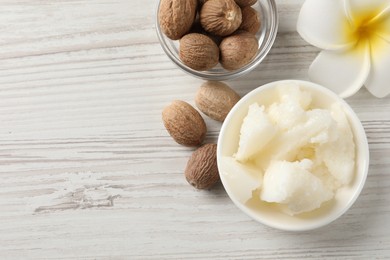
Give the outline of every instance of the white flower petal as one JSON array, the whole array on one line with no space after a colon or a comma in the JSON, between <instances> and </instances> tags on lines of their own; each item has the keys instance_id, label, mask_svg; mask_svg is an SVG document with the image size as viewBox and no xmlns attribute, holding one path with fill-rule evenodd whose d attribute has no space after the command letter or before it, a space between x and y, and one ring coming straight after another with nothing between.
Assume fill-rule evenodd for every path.
<instances>
[{"instance_id":1,"label":"white flower petal","mask_svg":"<svg viewBox=\"0 0 390 260\"><path fill-rule=\"evenodd\" d=\"M347 17L344 4L344 0L306 0L303 5L300 12L297 25L297 30L303 39L304 39L311 44L322 49L333 50L338 50L345 49L356 43L352 41L353 37L349 36L352 31L351 25Z\"/></svg>"},{"instance_id":2,"label":"white flower petal","mask_svg":"<svg viewBox=\"0 0 390 260\"><path fill-rule=\"evenodd\" d=\"M369 76L365 84L366 88L375 96L380 98L387 96L390 92L390 75L389 71L390 65L390 43L381 38L378 37L372 45L371 52L371 71Z\"/></svg>"},{"instance_id":3,"label":"white flower petal","mask_svg":"<svg viewBox=\"0 0 390 260\"><path fill-rule=\"evenodd\" d=\"M367 41L360 41L353 49L345 51L322 51L313 62L309 70L309 76L312 81L330 89L344 98L353 95L362 87L368 76L370 71L370 56L369 45Z\"/></svg>"}]
</instances>

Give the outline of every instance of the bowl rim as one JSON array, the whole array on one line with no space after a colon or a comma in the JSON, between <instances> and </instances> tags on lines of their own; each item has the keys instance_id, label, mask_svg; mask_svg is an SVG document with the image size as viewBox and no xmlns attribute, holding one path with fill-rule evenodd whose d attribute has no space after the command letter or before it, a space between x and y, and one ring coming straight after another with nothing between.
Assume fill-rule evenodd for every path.
<instances>
[{"instance_id":1,"label":"bowl rim","mask_svg":"<svg viewBox=\"0 0 390 260\"><path fill-rule=\"evenodd\" d=\"M155 14L155 27L158 38L160 45L165 53L173 63L184 71L188 74L200 79L207 80L221 81L234 79L242 76L248 73L257 67L264 59L268 54L272 48L276 38L278 32L279 24L279 17L277 5L275 0L264 0L269 4L271 12L272 12L271 19L269 35L270 37L264 39L264 48L261 49L253 60L238 70L230 71L225 70L224 73L218 74L208 74L207 71L198 71L191 68L182 63L180 59L171 51L165 42L165 38L159 24L159 12L161 0L157 1L157 6ZM258 0L258 4L260 4L260 0Z\"/></svg>"},{"instance_id":2,"label":"bowl rim","mask_svg":"<svg viewBox=\"0 0 390 260\"><path fill-rule=\"evenodd\" d=\"M253 219L260 223L273 228L285 231L306 231L319 228L329 224L339 218L351 208L359 196L365 184L368 175L369 161L369 147L367 137L363 126L360 120L354 111L347 102L332 91L318 84L303 80L296 80L282 80L270 82L258 87L247 94L233 107L227 116L221 128L217 144L217 160L218 168L222 169L221 164L222 150L225 133L230 122L235 115L236 111L240 110L243 105L250 106L245 102L255 96L258 96L262 92L275 87L281 84L289 83L293 82L305 87L313 89L324 93L336 101L341 103L344 109L347 109L351 127L354 131L354 137L356 141L357 137L364 139L359 139L359 150L363 150L364 163L363 161L359 171L363 171L362 176L355 190L353 190L347 204L341 210L327 218L318 220L318 222L310 223L304 226L295 226L267 220L260 217L243 204L238 201L231 193L227 182L223 174L219 171L221 181L229 197L238 208Z\"/></svg>"}]
</instances>

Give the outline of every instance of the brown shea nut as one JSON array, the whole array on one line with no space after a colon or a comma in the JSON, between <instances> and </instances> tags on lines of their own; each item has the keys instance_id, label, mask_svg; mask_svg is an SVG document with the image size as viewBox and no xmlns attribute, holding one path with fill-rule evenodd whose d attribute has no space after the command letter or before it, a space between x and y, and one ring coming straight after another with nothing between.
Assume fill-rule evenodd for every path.
<instances>
[{"instance_id":1,"label":"brown shea nut","mask_svg":"<svg viewBox=\"0 0 390 260\"><path fill-rule=\"evenodd\" d=\"M185 34L189 31L195 19L197 10L198 0L161 0L160 5L158 17L160 26L164 34L169 38L173 40L177 40L181 38Z\"/></svg>"},{"instance_id":2,"label":"brown shea nut","mask_svg":"<svg viewBox=\"0 0 390 260\"><path fill-rule=\"evenodd\" d=\"M162 114L162 118L164 125L168 132L174 140L178 143L182 145L189 146L197 146L201 145L205 137L207 130L206 125L203 119L197 110L187 103L183 101L175 100L168 106L163 110Z\"/></svg>"},{"instance_id":3,"label":"brown shea nut","mask_svg":"<svg viewBox=\"0 0 390 260\"><path fill-rule=\"evenodd\" d=\"M226 84L222 82L214 81L207 81L201 85L196 95L195 100L196 105L198 109L211 118L215 120L223 122L230 111L235 104L240 100L240 96L232 89Z\"/></svg>"},{"instance_id":4,"label":"brown shea nut","mask_svg":"<svg viewBox=\"0 0 390 260\"><path fill-rule=\"evenodd\" d=\"M241 7L251 6L255 4L258 1L256 0L235 0L236 3Z\"/></svg>"},{"instance_id":5,"label":"brown shea nut","mask_svg":"<svg viewBox=\"0 0 390 260\"><path fill-rule=\"evenodd\" d=\"M208 0L202 7L200 11L200 20L202 27L208 32L220 36L226 36L231 34L238 29L240 25L242 20L242 16L240 7L232 0Z\"/></svg>"},{"instance_id":6,"label":"brown shea nut","mask_svg":"<svg viewBox=\"0 0 390 260\"><path fill-rule=\"evenodd\" d=\"M244 66L250 62L256 55L258 50L258 41L254 35L245 31L241 31L233 35L225 38L224 38L219 46L220 50L220 60L221 64L225 69L230 70L235 70L240 68Z\"/></svg>"},{"instance_id":7,"label":"brown shea nut","mask_svg":"<svg viewBox=\"0 0 390 260\"><path fill-rule=\"evenodd\" d=\"M198 189L208 189L215 185L220 179L217 164L217 157L216 153L217 149L217 144L206 144L196 150L191 156L187 164L185 171L185 176L187 181L193 186Z\"/></svg>"},{"instance_id":8,"label":"brown shea nut","mask_svg":"<svg viewBox=\"0 0 390 260\"><path fill-rule=\"evenodd\" d=\"M210 69L217 65L219 60L219 49L216 43L209 37L205 35L197 33L191 33L186 35L180 39L179 56L182 62L189 67L195 70L201 71Z\"/></svg>"},{"instance_id":9,"label":"brown shea nut","mask_svg":"<svg viewBox=\"0 0 390 260\"><path fill-rule=\"evenodd\" d=\"M259 30L261 25L258 12L256 10L249 6L242 8L242 22L239 28L241 30L243 30L253 34L256 34Z\"/></svg>"}]
</instances>

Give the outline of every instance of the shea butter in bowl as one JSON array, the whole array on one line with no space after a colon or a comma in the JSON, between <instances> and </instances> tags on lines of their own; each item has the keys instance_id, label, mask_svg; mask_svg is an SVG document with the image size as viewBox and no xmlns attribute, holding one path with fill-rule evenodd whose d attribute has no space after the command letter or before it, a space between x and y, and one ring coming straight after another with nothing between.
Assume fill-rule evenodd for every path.
<instances>
[{"instance_id":1,"label":"shea butter in bowl","mask_svg":"<svg viewBox=\"0 0 390 260\"><path fill-rule=\"evenodd\" d=\"M232 201L244 212L259 222L274 228L290 231L303 231L318 228L328 224L343 215L352 205L360 194L367 176L369 161L369 150L365 132L359 119L347 103L333 92L319 85L310 82L294 80L288 80L269 83L254 90L241 99L230 112L224 122L219 136L217 153L220 176L224 187Z\"/></svg>"}]
</instances>

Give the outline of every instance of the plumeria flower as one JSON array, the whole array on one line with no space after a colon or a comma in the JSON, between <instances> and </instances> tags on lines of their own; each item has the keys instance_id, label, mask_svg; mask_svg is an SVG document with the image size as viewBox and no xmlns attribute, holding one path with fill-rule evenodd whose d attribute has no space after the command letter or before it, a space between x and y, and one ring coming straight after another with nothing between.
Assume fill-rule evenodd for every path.
<instances>
[{"instance_id":1,"label":"plumeria flower","mask_svg":"<svg viewBox=\"0 0 390 260\"><path fill-rule=\"evenodd\" d=\"M298 18L297 29L302 38L318 48L323 49L310 66L309 73L311 80L331 89L342 97L348 97L354 94L364 85L375 97L384 97L390 93L390 0L306 0L303 5Z\"/></svg>"}]
</instances>

